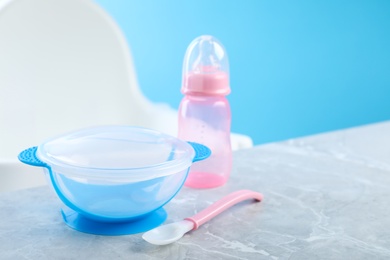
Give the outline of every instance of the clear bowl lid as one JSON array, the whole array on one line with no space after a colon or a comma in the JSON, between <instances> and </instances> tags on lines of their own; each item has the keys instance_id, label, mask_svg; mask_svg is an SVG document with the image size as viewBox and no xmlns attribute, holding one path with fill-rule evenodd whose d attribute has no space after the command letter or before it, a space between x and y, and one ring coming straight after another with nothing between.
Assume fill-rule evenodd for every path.
<instances>
[{"instance_id":1,"label":"clear bowl lid","mask_svg":"<svg viewBox=\"0 0 390 260\"><path fill-rule=\"evenodd\" d=\"M102 126L100 127L88 128L66 134L50 139L43 143L38 147L37 154L38 158L49 165L54 172L66 175L79 176L95 178L107 178L107 180L121 179L132 180L145 180L165 176L179 172L191 166L195 153L191 145L177 138L152 130L144 128L128 126Z\"/></svg>"}]
</instances>

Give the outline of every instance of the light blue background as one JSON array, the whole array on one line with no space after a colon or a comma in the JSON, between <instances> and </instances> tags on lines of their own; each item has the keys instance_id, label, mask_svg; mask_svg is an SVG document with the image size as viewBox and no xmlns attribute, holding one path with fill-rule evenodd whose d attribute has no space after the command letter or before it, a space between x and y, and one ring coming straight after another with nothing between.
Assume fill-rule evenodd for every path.
<instances>
[{"instance_id":1,"label":"light blue background","mask_svg":"<svg viewBox=\"0 0 390 260\"><path fill-rule=\"evenodd\" d=\"M225 46L230 59L232 92L229 97L233 116L232 131L250 135L256 144L280 140L390 119L390 0L345 1L335 0L326 1L254 0L239 1L217 0L180 1L130 0L96 0L102 7L111 14L124 32L132 51L140 85L145 95L154 102L168 102L172 107L177 108L182 97L180 91L182 60L188 44L196 37L203 34L215 35Z\"/></svg>"}]
</instances>

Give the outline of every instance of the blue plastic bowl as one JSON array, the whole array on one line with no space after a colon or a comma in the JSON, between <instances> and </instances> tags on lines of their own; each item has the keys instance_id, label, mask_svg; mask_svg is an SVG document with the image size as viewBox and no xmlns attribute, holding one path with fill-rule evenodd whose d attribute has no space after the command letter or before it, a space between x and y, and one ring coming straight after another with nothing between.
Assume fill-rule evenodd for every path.
<instances>
[{"instance_id":1,"label":"blue plastic bowl","mask_svg":"<svg viewBox=\"0 0 390 260\"><path fill-rule=\"evenodd\" d=\"M167 214L162 210L162 206L172 199L181 188L186 178L192 162L207 158L210 153L209 149L199 144L189 143L153 130L142 128L126 126L104 126L85 129L59 136L48 140L37 147L33 147L23 151L18 158L23 162L31 165L43 167L57 195L66 206L62 210L65 222L71 227L83 232L112 235L135 233L148 230L163 222Z\"/></svg>"}]
</instances>

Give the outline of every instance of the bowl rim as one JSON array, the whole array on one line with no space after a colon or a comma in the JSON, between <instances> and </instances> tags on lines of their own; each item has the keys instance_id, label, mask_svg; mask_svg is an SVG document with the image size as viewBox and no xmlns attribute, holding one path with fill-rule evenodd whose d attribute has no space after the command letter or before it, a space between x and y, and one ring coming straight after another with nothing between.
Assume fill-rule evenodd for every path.
<instances>
[{"instance_id":1,"label":"bowl rim","mask_svg":"<svg viewBox=\"0 0 390 260\"><path fill-rule=\"evenodd\" d=\"M73 177L87 177L96 180L101 179L113 181L117 180L118 181L135 181L148 180L169 175L180 172L189 168L190 167L195 156L195 152L192 146L186 142L158 131L146 128L134 126L112 125L107 126L89 127L62 134L48 139L38 146L36 154L38 158L47 164L51 168L54 173L59 173L66 176ZM73 165L46 154L45 145L53 141L63 138L70 137L74 135L79 134L97 131L107 131L112 132L116 129L122 131L135 131L138 133L144 133L153 136L158 136L166 140L172 140L177 143L185 154L178 159L163 162L141 167L100 167Z\"/></svg>"}]
</instances>

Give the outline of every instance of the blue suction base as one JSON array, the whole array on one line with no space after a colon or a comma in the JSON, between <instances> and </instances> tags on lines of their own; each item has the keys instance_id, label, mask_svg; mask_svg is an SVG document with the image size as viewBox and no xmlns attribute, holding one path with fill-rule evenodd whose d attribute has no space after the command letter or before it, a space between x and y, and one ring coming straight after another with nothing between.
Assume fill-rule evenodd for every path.
<instances>
[{"instance_id":1,"label":"blue suction base","mask_svg":"<svg viewBox=\"0 0 390 260\"><path fill-rule=\"evenodd\" d=\"M84 217L78 213L68 208L63 208L61 211L64 220L67 225L72 228L78 231L91 234L100 235L106 235L110 236L125 235L134 234L147 231L152 229L162 224L166 220L167 216L166 211L162 208L159 209L149 214L142 218L133 221L125 222L100 222L89 219Z\"/></svg>"}]
</instances>

